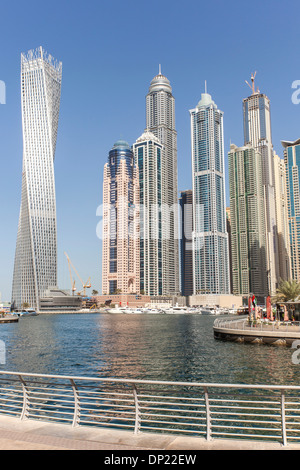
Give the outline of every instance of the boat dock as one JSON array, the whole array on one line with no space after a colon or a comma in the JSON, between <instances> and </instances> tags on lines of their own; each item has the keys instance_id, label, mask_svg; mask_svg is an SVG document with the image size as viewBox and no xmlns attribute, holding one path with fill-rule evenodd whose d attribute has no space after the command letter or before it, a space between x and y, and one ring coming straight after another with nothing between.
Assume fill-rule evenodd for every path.
<instances>
[{"instance_id":1,"label":"boat dock","mask_svg":"<svg viewBox=\"0 0 300 470\"><path fill-rule=\"evenodd\" d=\"M217 339L240 342L244 342L291 346L295 340L300 340L300 322L285 321L285 322L265 320L254 321L250 322L249 319L244 317L244 318L233 320L221 318L216 319L213 326L214 336Z\"/></svg>"},{"instance_id":2,"label":"boat dock","mask_svg":"<svg viewBox=\"0 0 300 470\"><path fill-rule=\"evenodd\" d=\"M8 323L17 322L19 321L19 317L16 315L9 314L5 313L1 313L3 314L0 314L0 324L3 323Z\"/></svg>"}]
</instances>

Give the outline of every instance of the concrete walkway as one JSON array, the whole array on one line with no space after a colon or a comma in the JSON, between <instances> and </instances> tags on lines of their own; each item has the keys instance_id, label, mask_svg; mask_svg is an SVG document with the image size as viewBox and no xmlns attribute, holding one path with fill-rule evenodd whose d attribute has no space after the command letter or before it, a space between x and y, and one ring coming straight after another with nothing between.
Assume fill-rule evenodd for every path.
<instances>
[{"instance_id":1,"label":"concrete walkway","mask_svg":"<svg viewBox=\"0 0 300 470\"><path fill-rule=\"evenodd\" d=\"M17 418L0 416L0 450L96 450L115 451L162 450L169 453L176 449L185 451L192 450L300 450L300 445L291 445L284 447L279 443L264 443L256 441L214 439L210 441L201 438L147 433L141 433L136 435L128 431L109 430L80 426L74 429L71 425L55 424L32 420L21 421Z\"/></svg>"}]
</instances>

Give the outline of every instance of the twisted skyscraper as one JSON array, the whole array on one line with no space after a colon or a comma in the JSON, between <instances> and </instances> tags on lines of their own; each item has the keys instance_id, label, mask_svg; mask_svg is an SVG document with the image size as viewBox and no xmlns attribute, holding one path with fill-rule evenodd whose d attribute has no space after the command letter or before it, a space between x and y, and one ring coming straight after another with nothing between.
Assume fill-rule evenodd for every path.
<instances>
[{"instance_id":1,"label":"twisted skyscraper","mask_svg":"<svg viewBox=\"0 0 300 470\"><path fill-rule=\"evenodd\" d=\"M44 294L48 287L57 285L57 245L56 206L54 172L54 161L56 145L60 102L62 71L62 63L58 62L41 47L21 55L21 101L22 111L23 145L22 191L15 259L12 294L12 301L16 308L21 308L24 303L28 303L32 307L39 309L39 300Z\"/></svg>"}]
</instances>

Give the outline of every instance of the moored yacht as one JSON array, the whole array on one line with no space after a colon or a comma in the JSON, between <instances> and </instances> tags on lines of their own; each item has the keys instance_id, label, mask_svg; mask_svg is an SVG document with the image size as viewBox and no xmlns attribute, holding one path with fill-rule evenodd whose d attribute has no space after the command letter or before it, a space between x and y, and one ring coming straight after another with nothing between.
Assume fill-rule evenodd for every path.
<instances>
[{"instance_id":1,"label":"moored yacht","mask_svg":"<svg viewBox=\"0 0 300 470\"><path fill-rule=\"evenodd\" d=\"M218 315L222 314L222 310L215 306L207 306L205 307L201 307L201 314L204 315Z\"/></svg>"},{"instance_id":2,"label":"moored yacht","mask_svg":"<svg viewBox=\"0 0 300 470\"><path fill-rule=\"evenodd\" d=\"M176 305L176 306L168 308L169 309L164 309L164 312L167 314L184 314L189 313L189 311L188 307L182 306L180 306Z\"/></svg>"}]
</instances>

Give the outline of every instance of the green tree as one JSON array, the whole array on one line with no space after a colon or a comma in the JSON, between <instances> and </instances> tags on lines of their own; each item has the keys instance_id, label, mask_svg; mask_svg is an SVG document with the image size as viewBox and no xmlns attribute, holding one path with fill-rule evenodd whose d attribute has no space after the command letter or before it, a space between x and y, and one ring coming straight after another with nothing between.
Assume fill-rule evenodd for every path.
<instances>
[{"instance_id":1,"label":"green tree","mask_svg":"<svg viewBox=\"0 0 300 470\"><path fill-rule=\"evenodd\" d=\"M278 288L276 289L276 293L272 299L272 303L277 303L291 301L295 301L300 295L300 284L298 281L294 280L280 280Z\"/></svg>"}]
</instances>

